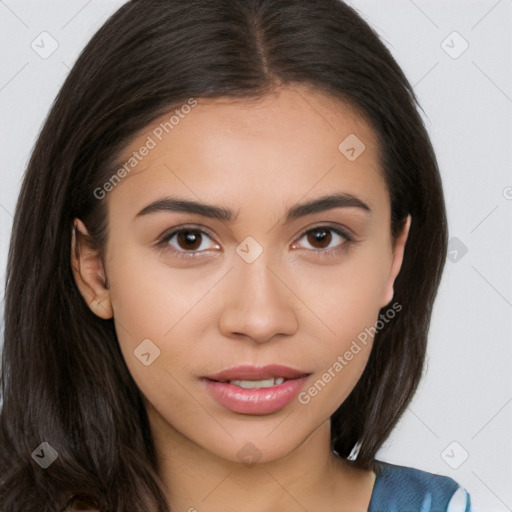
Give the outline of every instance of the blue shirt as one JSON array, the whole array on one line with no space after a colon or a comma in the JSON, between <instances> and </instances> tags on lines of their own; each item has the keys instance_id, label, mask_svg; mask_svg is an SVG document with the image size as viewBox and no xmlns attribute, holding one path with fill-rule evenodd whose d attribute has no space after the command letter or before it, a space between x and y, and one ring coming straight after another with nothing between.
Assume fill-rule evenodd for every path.
<instances>
[{"instance_id":1,"label":"blue shirt","mask_svg":"<svg viewBox=\"0 0 512 512\"><path fill-rule=\"evenodd\" d=\"M451 478L408 467L396 465L376 460L377 466L375 470L376 478L369 506L368 512L472 512L470 497L466 490L461 487Z\"/></svg>"}]
</instances>

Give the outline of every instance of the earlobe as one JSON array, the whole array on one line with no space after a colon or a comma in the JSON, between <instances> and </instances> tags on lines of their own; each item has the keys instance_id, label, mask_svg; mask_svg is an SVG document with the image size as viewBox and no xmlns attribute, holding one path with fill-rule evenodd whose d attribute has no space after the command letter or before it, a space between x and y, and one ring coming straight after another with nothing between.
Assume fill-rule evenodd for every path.
<instances>
[{"instance_id":1,"label":"earlobe","mask_svg":"<svg viewBox=\"0 0 512 512\"><path fill-rule=\"evenodd\" d=\"M412 220L411 215L408 215L401 232L396 239L393 251L393 259L385 291L384 303L381 307L388 305L392 301L394 294L394 282L400 271L402 265L405 248L409 233Z\"/></svg>"},{"instance_id":2,"label":"earlobe","mask_svg":"<svg viewBox=\"0 0 512 512\"><path fill-rule=\"evenodd\" d=\"M76 284L89 307L96 315L104 319L109 319L113 317L113 312L108 285L108 281L106 275L101 255L92 242L84 223L80 219L76 218L73 222L71 248L71 264Z\"/></svg>"}]
</instances>

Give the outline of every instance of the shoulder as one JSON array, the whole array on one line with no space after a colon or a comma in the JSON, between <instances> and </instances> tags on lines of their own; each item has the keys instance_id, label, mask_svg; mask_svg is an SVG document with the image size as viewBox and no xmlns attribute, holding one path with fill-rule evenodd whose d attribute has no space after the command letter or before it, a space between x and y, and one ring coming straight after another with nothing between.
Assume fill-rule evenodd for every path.
<instances>
[{"instance_id":1,"label":"shoulder","mask_svg":"<svg viewBox=\"0 0 512 512\"><path fill-rule=\"evenodd\" d=\"M449 477L431 473L410 467L400 466L376 460L376 478L373 492L368 512L400 512L404 511L411 512L415 511L422 512L472 512L469 495L456 481Z\"/></svg>"}]
</instances>

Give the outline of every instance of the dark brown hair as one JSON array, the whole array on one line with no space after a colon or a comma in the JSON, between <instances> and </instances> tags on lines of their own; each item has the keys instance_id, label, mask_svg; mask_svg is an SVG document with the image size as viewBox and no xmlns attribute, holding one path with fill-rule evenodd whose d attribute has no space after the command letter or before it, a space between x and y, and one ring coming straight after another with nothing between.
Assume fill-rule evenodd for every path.
<instances>
[{"instance_id":1,"label":"dark brown hair","mask_svg":"<svg viewBox=\"0 0 512 512\"><path fill-rule=\"evenodd\" d=\"M8 260L5 307L5 326L1 381L3 404L0 419L0 509L5 512L61 510L72 494L94 494L105 511L168 511L157 470L154 450L146 412L138 389L127 368L119 348L113 321L101 319L92 313L77 288L71 268L71 236L74 217L82 219L100 250L108 236L106 202L97 199L93 192L111 177L113 161L134 135L158 117L192 98L258 98L280 85L306 84L347 102L366 118L379 138L382 170L390 193L392 235L396 236L409 212L413 218L403 264L395 284L394 300L403 306L401 312L376 335L368 364L354 390L332 417L332 448L345 458L359 440L359 455L351 464L370 469L376 453L400 417L415 392L422 373L432 308L445 262L447 230L445 208L439 172L432 146L418 111L419 106L410 84L384 44L355 10L338 0L133 0L122 6L97 32L81 54L62 87L43 126L25 174L15 214ZM44 471L31 458L32 451L44 440L58 452L58 460Z\"/></svg>"}]
</instances>

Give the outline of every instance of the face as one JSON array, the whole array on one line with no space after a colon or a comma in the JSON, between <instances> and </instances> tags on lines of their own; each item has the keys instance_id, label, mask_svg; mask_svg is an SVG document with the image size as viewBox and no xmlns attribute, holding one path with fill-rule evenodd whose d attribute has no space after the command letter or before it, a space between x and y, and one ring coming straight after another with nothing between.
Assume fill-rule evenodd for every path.
<instances>
[{"instance_id":1,"label":"face","mask_svg":"<svg viewBox=\"0 0 512 512\"><path fill-rule=\"evenodd\" d=\"M392 301L394 280L400 268L408 224L394 246L390 237L390 197L379 165L376 135L367 123L341 102L306 87L282 88L260 100L200 99L190 108L183 108L169 126L170 112L136 135L118 159L122 178L102 200L108 203L108 240L103 261L84 251L76 280L98 317L113 318L125 362L142 393L153 425L228 460L240 461L244 450L257 450L262 462L278 459L294 450L333 414L354 387L366 365L380 309ZM238 370L219 376L218 372L242 366L261 368L272 364L288 368L266 368L259 374ZM108 276L108 289L103 284L103 275ZM266 379L283 377L284 382ZM188 202L201 203L193 209ZM244 389L253 385L262 389Z\"/></svg>"}]
</instances>

